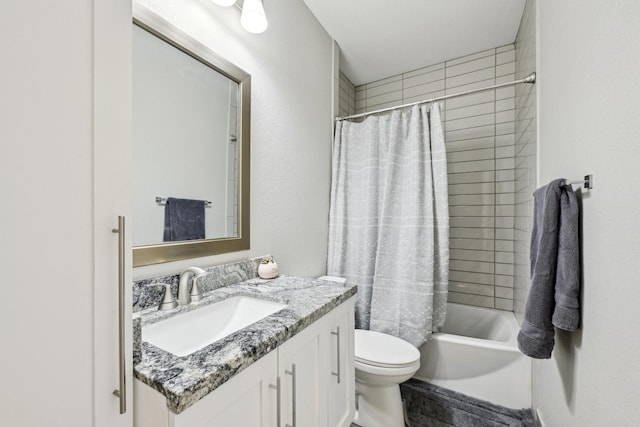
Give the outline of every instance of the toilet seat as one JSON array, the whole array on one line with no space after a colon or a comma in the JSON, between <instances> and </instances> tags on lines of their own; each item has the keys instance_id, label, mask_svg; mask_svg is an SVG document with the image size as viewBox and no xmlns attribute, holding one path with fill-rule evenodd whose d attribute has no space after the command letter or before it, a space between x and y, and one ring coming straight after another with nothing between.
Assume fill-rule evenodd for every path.
<instances>
[{"instance_id":1,"label":"toilet seat","mask_svg":"<svg viewBox=\"0 0 640 427\"><path fill-rule=\"evenodd\" d=\"M413 345L399 338L386 334L374 331L356 329L354 333L355 339L355 361L371 367L388 368L403 368L414 367L419 361L420 357L420 353Z\"/></svg>"}]
</instances>

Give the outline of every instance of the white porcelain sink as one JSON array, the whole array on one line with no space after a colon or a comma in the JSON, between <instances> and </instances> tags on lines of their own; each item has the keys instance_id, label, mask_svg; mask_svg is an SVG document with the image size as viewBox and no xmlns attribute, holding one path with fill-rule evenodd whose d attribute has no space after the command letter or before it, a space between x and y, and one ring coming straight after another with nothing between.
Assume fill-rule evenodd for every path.
<instances>
[{"instance_id":1,"label":"white porcelain sink","mask_svg":"<svg viewBox=\"0 0 640 427\"><path fill-rule=\"evenodd\" d=\"M249 325L286 307L284 304L242 296L237 296L149 325L142 328L142 340L173 354L177 356L186 356Z\"/></svg>"}]
</instances>

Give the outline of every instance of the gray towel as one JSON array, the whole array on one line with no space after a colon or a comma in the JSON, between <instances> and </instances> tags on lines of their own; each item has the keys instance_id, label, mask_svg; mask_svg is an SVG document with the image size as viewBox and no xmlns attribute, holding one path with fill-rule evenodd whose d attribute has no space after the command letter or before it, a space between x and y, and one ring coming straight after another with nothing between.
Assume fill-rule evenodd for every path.
<instances>
[{"instance_id":1,"label":"gray towel","mask_svg":"<svg viewBox=\"0 0 640 427\"><path fill-rule=\"evenodd\" d=\"M172 198L167 198L165 209L164 234L164 242L205 239L205 215L204 210L205 206L205 202L201 200L196 200Z\"/></svg>"},{"instance_id":2,"label":"gray towel","mask_svg":"<svg viewBox=\"0 0 640 427\"><path fill-rule=\"evenodd\" d=\"M550 358L554 343L554 325L562 329L575 330L579 322L578 300L579 290L579 272L578 207L576 198L570 185L564 185L565 179L557 179L534 192L534 220L531 244L531 285L520 332L518 336L518 346L523 353L534 358Z\"/></svg>"}]
</instances>

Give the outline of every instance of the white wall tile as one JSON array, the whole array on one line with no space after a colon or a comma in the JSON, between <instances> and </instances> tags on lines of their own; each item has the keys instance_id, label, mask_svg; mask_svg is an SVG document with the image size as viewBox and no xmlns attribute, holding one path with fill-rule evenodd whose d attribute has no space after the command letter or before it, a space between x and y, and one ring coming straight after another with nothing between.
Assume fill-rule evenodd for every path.
<instances>
[{"instance_id":1,"label":"white wall tile","mask_svg":"<svg viewBox=\"0 0 640 427\"><path fill-rule=\"evenodd\" d=\"M472 261L452 259L450 262L450 270L470 272L488 273L490 274L494 273L494 262L488 262Z\"/></svg>"},{"instance_id":2,"label":"white wall tile","mask_svg":"<svg viewBox=\"0 0 640 427\"><path fill-rule=\"evenodd\" d=\"M496 52L497 54L515 49L515 44L511 43L500 47L498 47L496 48Z\"/></svg>"},{"instance_id":3,"label":"white wall tile","mask_svg":"<svg viewBox=\"0 0 640 427\"><path fill-rule=\"evenodd\" d=\"M445 140L453 142L461 140L476 139L495 136L496 125L488 125L484 126L445 132Z\"/></svg>"},{"instance_id":4,"label":"white wall tile","mask_svg":"<svg viewBox=\"0 0 640 427\"><path fill-rule=\"evenodd\" d=\"M503 52L497 53L496 56L496 65L499 65L511 62L515 62L515 51L516 50L512 49L511 50Z\"/></svg>"},{"instance_id":5,"label":"white wall tile","mask_svg":"<svg viewBox=\"0 0 640 427\"><path fill-rule=\"evenodd\" d=\"M495 56L495 49L490 49L482 51L476 53L457 58L446 61L446 67L453 66L461 63L471 61L482 57L489 56Z\"/></svg>"},{"instance_id":6,"label":"white wall tile","mask_svg":"<svg viewBox=\"0 0 640 427\"><path fill-rule=\"evenodd\" d=\"M494 308L494 298L490 297L475 295L461 293L455 292L450 292L448 297L448 301L455 303L470 305L481 307L490 308Z\"/></svg>"},{"instance_id":7,"label":"white wall tile","mask_svg":"<svg viewBox=\"0 0 640 427\"><path fill-rule=\"evenodd\" d=\"M475 283L489 285L494 285L494 274L486 274L474 272L468 272L451 270L449 276L450 280L455 281L469 283Z\"/></svg>"},{"instance_id":8,"label":"white wall tile","mask_svg":"<svg viewBox=\"0 0 640 427\"><path fill-rule=\"evenodd\" d=\"M481 161L474 161L454 163L449 165L448 170L449 173L472 172L479 171L494 170L494 160L483 160Z\"/></svg>"},{"instance_id":9,"label":"white wall tile","mask_svg":"<svg viewBox=\"0 0 640 427\"><path fill-rule=\"evenodd\" d=\"M494 113L494 102L487 102L454 109L448 108L446 110L447 116L447 120L451 120L458 119L466 117L470 117L492 113Z\"/></svg>"},{"instance_id":10,"label":"white wall tile","mask_svg":"<svg viewBox=\"0 0 640 427\"><path fill-rule=\"evenodd\" d=\"M468 183L466 184L450 184L448 187L448 191L449 195L457 195L480 194L491 194L495 192L495 183Z\"/></svg>"},{"instance_id":11,"label":"white wall tile","mask_svg":"<svg viewBox=\"0 0 640 427\"><path fill-rule=\"evenodd\" d=\"M450 217L450 227L452 228L456 227L461 228L490 228L494 227L495 217L479 217L475 216L473 217Z\"/></svg>"},{"instance_id":12,"label":"white wall tile","mask_svg":"<svg viewBox=\"0 0 640 427\"><path fill-rule=\"evenodd\" d=\"M460 97L445 100L445 109L448 111L453 109L465 107L483 103L491 102L495 102L495 91L486 91Z\"/></svg>"},{"instance_id":13,"label":"white wall tile","mask_svg":"<svg viewBox=\"0 0 640 427\"><path fill-rule=\"evenodd\" d=\"M497 298L508 299L513 299L513 292L514 294L513 288L504 287L500 287L496 286L495 289L495 295Z\"/></svg>"},{"instance_id":14,"label":"white wall tile","mask_svg":"<svg viewBox=\"0 0 640 427\"><path fill-rule=\"evenodd\" d=\"M498 208L493 206L450 206L449 211L451 216L458 216L462 217L469 216L494 216L494 211L498 211ZM513 206L510 207L513 208Z\"/></svg>"},{"instance_id":15,"label":"white wall tile","mask_svg":"<svg viewBox=\"0 0 640 427\"><path fill-rule=\"evenodd\" d=\"M460 87L472 84L477 84L477 82L483 82L487 80L494 81L495 75L495 68L488 68L486 69L480 70L467 73L453 77L446 77L446 87L449 88L460 88ZM465 89L459 89L462 90L467 90Z\"/></svg>"},{"instance_id":16,"label":"white wall tile","mask_svg":"<svg viewBox=\"0 0 640 427\"><path fill-rule=\"evenodd\" d=\"M493 183L496 175L494 171L482 171L480 172L456 173L457 174L450 173L448 176L448 181L449 185L465 183Z\"/></svg>"},{"instance_id":17,"label":"white wall tile","mask_svg":"<svg viewBox=\"0 0 640 427\"><path fill-rule=\"evenodd\" d=\"M450 206L467 206L486 205L491 206L495 205L495 194L463 194L461 195L449 195L449 202Z\"/></svg>"},{"instance_id":18,"label":"white wall tile","mask_svg":"<svg viewBox=\"0 0 640 427\"><path fill-rule=\"evenodd\" d=\"M495 76L502 76L515 73L515 62L510 62L508 63L502 64L495 67Z\"/></svg>"},{"instance_id":19,"label":"white wall tile","mask_svg":"<svg viewBox=\"0 0 640 427\"><path fill-rule=\"evenodd\" d=\"M497 309L509 311L513 311L513 299L509 299L495 298L495 308Z\"/></svg>"},{"instance_id":20,"label":"white wall tile","mask_svg":"<svg viewBox=\"0 0 640 427\"><path fill-rule=\"evenodd\" d=\"M401 81L403 76L399 75L395 75L397 76L394 76L368 83L366 85L367 90L369 90L378 86L383 85L397 81Z\"/></svg>"},{"instance_id":21,"label":"white wall tile","mask_svg":"<svg viewBox=\"0 0 640 427\"><path fill-rule=\"evenodd\" d=\"M448 78L472 72L486 69L490 68L493 69L496 64L496 59L494 55L488 56L465 62L455 65L447 65L446 70L446 77Z\"/></svg>"},{"instance_id":22,"label":"white wall tile","mask_svg":"<svg viewBox=\"0 0 640 427\"><path fill-rule=\"evenodd\" d=\"M496 275L494 278L495 282L495 286L508 287L513 287L513 276L505 275Z\"/></svg>"},{"instance_id":23,"label":"white wall tile","mask_svg":"<svg viewBox=\"0 0 640 427\"><path fill-rule=\"evenodd\" d=\"M462 249L475 250L479 250L494 251L495 243L494 239L487 239L483 240L475 239L459 239L451 238L450 241L450 248L455 249L457 248Z\"/></svg>"},{"instance_id":24,"label":"white wall tile","mask_svg":"<svg viewBox=\"0 0 640 427\"><path fill-rule=\"evenodd\" d=\"M437 64L425 67L405 73L402 75L405 80L421 74L424 74L434 72L438 70L444 70L445 64L446 63L439 63ZM444 75L443 73L443 77L444 79Z\"/></svg>"},{"instance_id":25,"label":"white wall tile","mask_svg":"<svg viewBox=\"0 0 640 427\"><path fill-rule=\"evenodd\" d=\"M446 140L445 141L447 153L459 151L470 150L474 150L478 149L487 148L493 149L495 145L495 138L491 134L491 136L454 141Z\"/></svg>"},{"instance_id":26,"label":"white wall tile","mask_svg":"<svg viewBox=\"0 0 640 427\"><path fill-rule=\"evenodd\" d=\"M476 261L488 263L493 263L495 259L493 251L470 250L464 249L451 249L450 252L450 259L455 260Z\"/></svg>"},{"instance_id":27,"label":"white wall tile","mask_svg":"<svg viewBox=\"0 0 640 427\"><path fill-rule=\"evenodd\" d=\"M494 234L496 230L492 229L476 228L450 228L449 233L451 239L481 239L488 240L494 238Z\"/></svg>"},{"instance_id":28,"label":"white wall tile","mask_svg":"<svg viewBox=\"0 0 640 427\"><path fill-rule=\"evenodd\" d=\"M462 293L468 294L485 296L492 297L494 296L494 286L490 285L473 284L473 283L458 282L450 281L449 284L449 292Z\"/></svg>"},{"instance_id":29,"label":"white wall tile","mask_svg":"<svg viewBox=\"0 0 640 427\"><path fill-rule=\"evenodd\" d=\"M517 170L521 177L534 181L536 176L529 171L536 165L525 157L535 155L535 149L516 140L515 131L531 133L535 125L535 119L526 120L525 116L534 118L535 110L518 115L514 112L519 108L516 87L504 88L454 98L442 102L448 165L450 227L450 301L487 307L512 308L517 294L513 292L514 278L519 272L515 262L514 245L522 243L524 231L516 232L516 210L530 209L529 202L514 183ZM514 44L509 44L377 81L340 93L341 104L360 112L428 99L443 95L475 89L516 79L518 54ZM525 221L519 226L524 229L531 226Z\"/></svg>"}]
</instances>

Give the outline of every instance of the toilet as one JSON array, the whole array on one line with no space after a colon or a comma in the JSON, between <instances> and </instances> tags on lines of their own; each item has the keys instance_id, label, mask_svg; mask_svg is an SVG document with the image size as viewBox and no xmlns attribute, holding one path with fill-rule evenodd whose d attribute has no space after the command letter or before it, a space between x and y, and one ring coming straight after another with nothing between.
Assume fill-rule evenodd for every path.
<instances>
[{"instance_id":1,"label":"toilet","mask_svg":"<svg viewBox=\"0 0 640 427\"><path fill-rule=\"evenodd\" d=\"M405 427L399 384L411 378L420 367L420 354L417 348L411 344L397 337L374 331L356 329L354 333L356 392L356 416L353 422L362 427Z\"/></svg>"},{"instance_id":2,"label":"toilet","mask_svg":"<svg viewBox=\"0 0 640 427\"><path fill-rule=\"evenodd\" d=\"M399 338L379 332L366 330L356 329L354 334L356 393L356 415L353 422L362 427L405 427L404 416L399 384L409 379L416 373L420 366L420 354L417 348L411 344ZM323 276L318 279L342 283L346 283L344 278L330 276Z\"/></svg>"}]
</instances>

